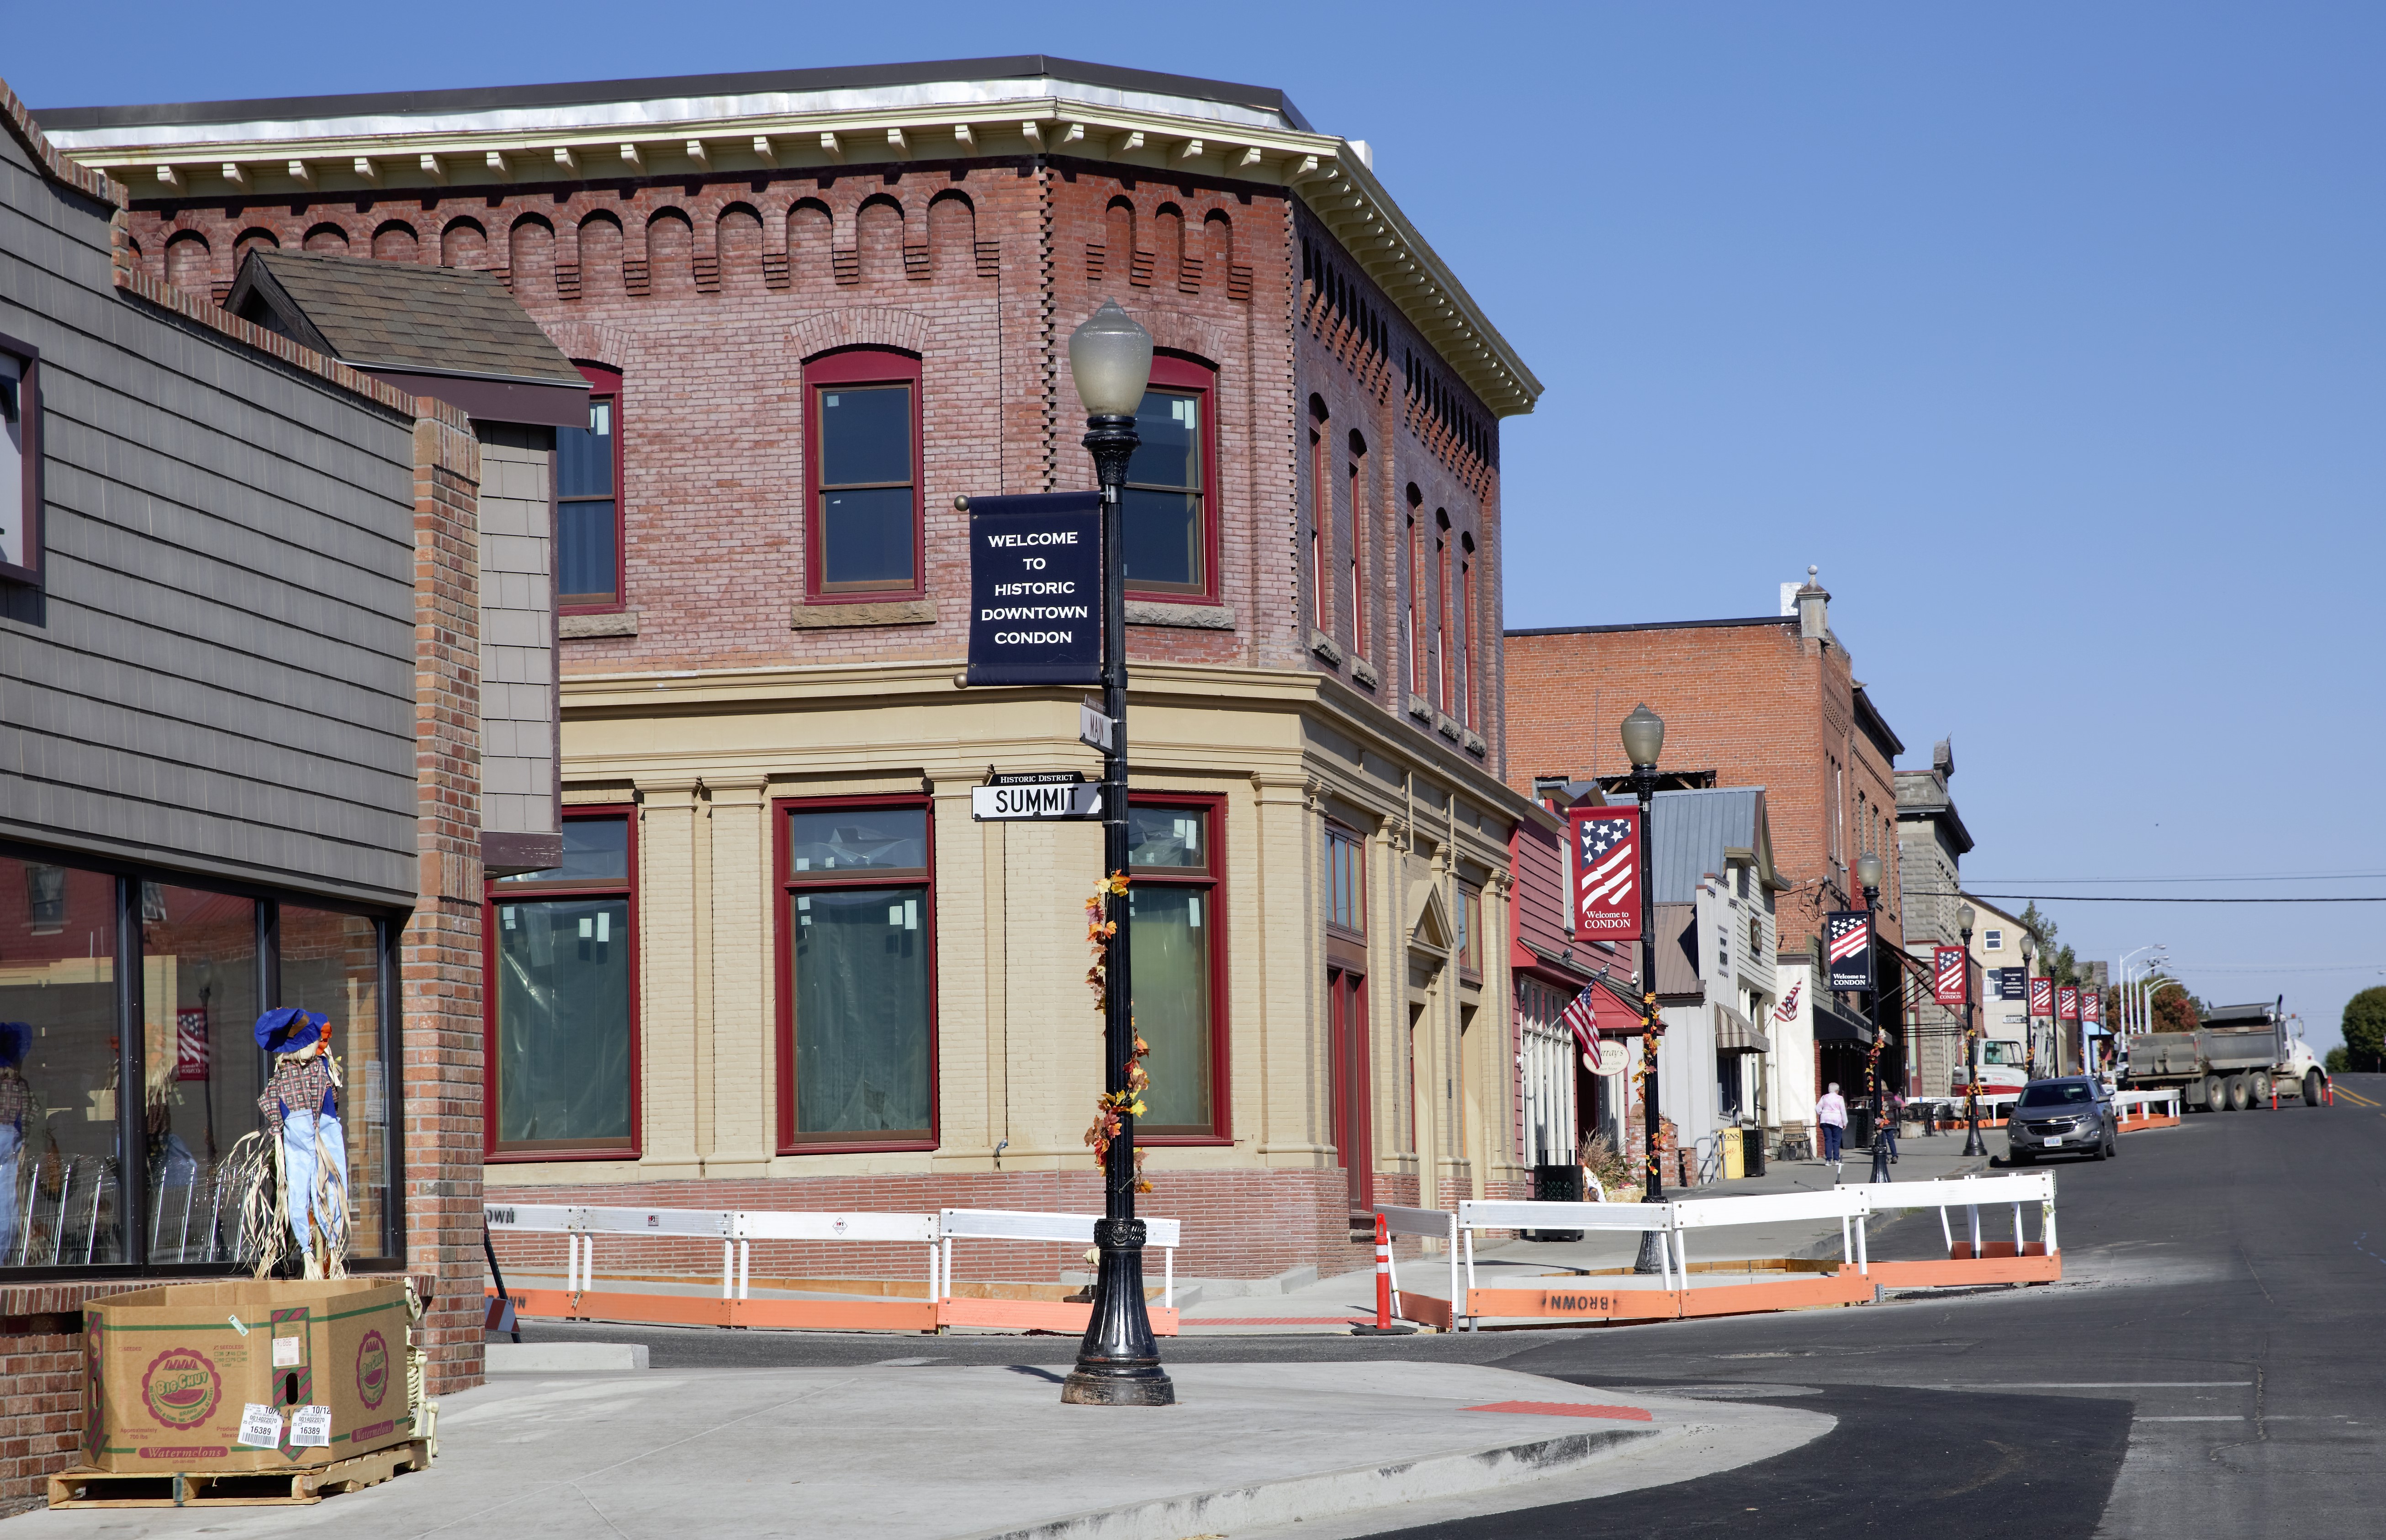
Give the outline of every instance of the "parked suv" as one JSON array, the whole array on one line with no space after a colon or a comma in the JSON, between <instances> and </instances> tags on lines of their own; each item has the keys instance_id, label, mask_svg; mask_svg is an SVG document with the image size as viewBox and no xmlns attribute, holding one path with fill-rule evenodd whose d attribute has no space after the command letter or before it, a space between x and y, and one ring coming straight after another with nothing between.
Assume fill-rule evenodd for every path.
<instances>
[{"instance_id":1,"label":"parked suv","mask_svg":"<svg viewBox=\"0 0 2386 1540\"><path fill-rule=\"evenodd\" d=\"M2102 1161L2117 1153L2118 1117L2111 1094L2101 1082L2087 1076L2029 1082L2008 1115L2007 1138L2011 1165L2031 1165L2041 1156L2080 1154Z\"/></svg>"}]
</instances>

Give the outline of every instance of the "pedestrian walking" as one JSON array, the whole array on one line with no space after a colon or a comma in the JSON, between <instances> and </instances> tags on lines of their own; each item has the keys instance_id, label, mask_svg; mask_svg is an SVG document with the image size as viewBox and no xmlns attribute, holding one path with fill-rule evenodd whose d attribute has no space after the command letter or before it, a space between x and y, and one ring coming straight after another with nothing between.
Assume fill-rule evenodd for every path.
<instances>
[{"instance_id":1,"label":"pedestrian walking","mask_svg":"<svg viewBox=\"0 0 2386 1540\"><path fill-rule=\"evenodd\" d=\"M1823 1138L1825 1161L1836 1171L1840 1169L1841 1147L1848 1112L1837 1083L1828 1083L1825 1095L1817 1100L1816 1114Z\"/></svg>"},{"instance_id":2,"label":"pedestrian walking","mask_svg":"<svg viewBox=\"0 0 2386 1540\"><path fill-rule=\"evenodd\" d=\"M1901 1092L1893 1087L1887 1093L1886 1101L1885 1134L1890 1163L1894 1164L1899 1161L1898 1131L1907 1101Z\"/></svg>"}]
</instances>

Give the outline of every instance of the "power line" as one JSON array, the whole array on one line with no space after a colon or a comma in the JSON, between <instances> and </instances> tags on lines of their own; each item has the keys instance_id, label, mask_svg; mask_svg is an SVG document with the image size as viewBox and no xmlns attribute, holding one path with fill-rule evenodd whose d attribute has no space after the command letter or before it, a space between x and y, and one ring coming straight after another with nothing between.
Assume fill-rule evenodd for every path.
<instances>
[{"instance_id":1,"label":"power line","mask_svg":"<svg viewBox=\"0 0 2386 1540\"><path fill-rule=\"evenodd\" d=\"M2386 870L2330 873L2242 874L2239 875L2105 877L2069 879L2052 879L1976 878L1977 882L1991 883L2042 883L2057 885L2182 883L2194 883L2315 881L2357 880L2386 877Z\"/></svg>"}]
</instances>

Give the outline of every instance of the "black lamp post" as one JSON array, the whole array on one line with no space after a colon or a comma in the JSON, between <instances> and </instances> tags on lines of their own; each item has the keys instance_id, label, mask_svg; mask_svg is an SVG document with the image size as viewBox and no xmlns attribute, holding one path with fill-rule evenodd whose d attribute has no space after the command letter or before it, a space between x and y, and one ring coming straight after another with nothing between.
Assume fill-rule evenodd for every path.
<instances>
[{"instance_id":1,"label":"black lamp post","mask_svg":"<svg viewBox=\"0 0 2386 1540\"><path fill-rule=\"evenodd\" d=\"M1868 1003L1875 1035L1867 1066L1872 1123L1871 1144L1872 1157L1870 1182L1889 1182L1889 1141L1883 1132L1885 1102L1879 1070L1882 1028L1879 1001L1881 981L1877 971L1880 959L1876 916L1877 896L1884 870L1879 855L1867 851L1859 856L1855 863L1855 878L1865 898L1873 949L1874 984Z\"/></svg>"},{"instance_id":2,"label":"black lamp post","mask_svg":"<svg viewBox=\"0 0 2386 1540\"><path fill-rule=\"evenodd\" d=\"M1651 803L1657 782L1656 770L1666 726L1644 703L1637 706L1621 725L1621 734L1631 770L1631 786L1640 808L1639 868L1644 1116L1644 1141L1646 1159L1645 1203L1655 1205L1664 1201L1661 1170L1658 1056L1659 1027L1655 983L1656 948L1653 919ZM1665 1271L1664 1233L1644 1230L1635 1272L1658 1273Z\"/></svg>"},{"instance_id":3,"label":"black lamp post","mask_svg":"<svg viewBox=\"0 0 2386 1540\"><path fill-rule=\"evenodd\" d=\"M1963 951L1965 984L1964 1026L1968 1070L1966 1094L1967 1139L1962 1152L1965 1157L1986 1153L1978 1126L1978 1043L1975 1027L1970 943L1977 917L1975 909L1967 903L1959 908L1957 917Z\"/></svg>"},{"instance_id":4,"label":"black lamp post","mask_svg":"<svg viewBox=\"0 0 2386 1540\"><path fill-rule=\"evenodd\" d=\"M1083 443L1095 461L1103 509L1103 710L1112 722L1102 791L1105 876L1124 874L1130 864L1122 494L1131 458L1140 441L1135 419L1150 375L1151 335L1112 301L1107 301L1070 337L1070 366L1077 392L1089 415ZM1105 1154L1105 1215L1094 1226L1099 1261L1090 1321L1061 1399L1071 1404L1156 1406L1174 1404L1173 1383L1162 1369L1146 1304L1142 1255L1147 1227L1135 1218L1134 1116L1121 1105L1118 1132ZM1105 948L1105 1091L1123 1101L1135 1058L1129 907L1114 899L1115 928Z\"/></svg>"}]
</instances>

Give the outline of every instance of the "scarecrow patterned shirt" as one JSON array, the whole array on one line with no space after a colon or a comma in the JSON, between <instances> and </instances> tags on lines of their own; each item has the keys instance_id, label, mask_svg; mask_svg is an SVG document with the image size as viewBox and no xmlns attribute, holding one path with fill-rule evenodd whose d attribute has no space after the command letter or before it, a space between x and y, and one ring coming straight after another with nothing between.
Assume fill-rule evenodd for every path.
<instances>
[{"instance_id":1,"label":"scarecrow patterned shirt","mask_svg":"<svg viewBox=\"0 0 2386 1540\"><path fill-rule=\"evenodd\" d=\"M0 1069L0 1126L18 1126L19 1130L35 1108L35 1099L31 1087L20 1072L12 1068Z\"/></svg>"},{"instance_id":2,"label":"scarecrow patterned shirt","mask_svg":"<svg viewBox=\"0 0 2386 1540\"><path fill-rule=\"evenodd\" d=\"M257 1104L269 1126L279 1133L287 1112L292 1109L337 1111L336 1086L328 1058L320 1055L301 1059L278 1055L275 1068Z\"/></svg>"}]
</instances>

